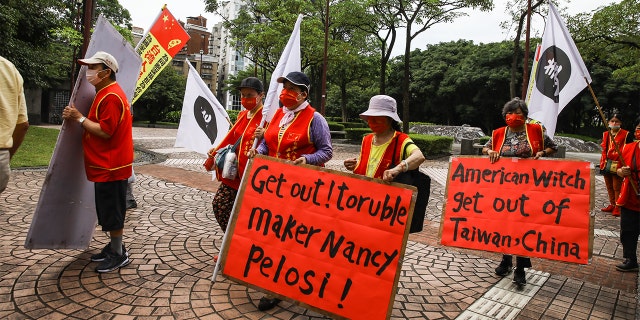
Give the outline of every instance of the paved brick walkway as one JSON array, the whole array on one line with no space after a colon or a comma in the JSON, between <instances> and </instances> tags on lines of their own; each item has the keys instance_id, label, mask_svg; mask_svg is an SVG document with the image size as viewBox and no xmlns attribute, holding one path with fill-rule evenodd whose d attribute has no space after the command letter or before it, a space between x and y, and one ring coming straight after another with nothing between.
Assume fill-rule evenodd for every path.
<instances>
[{"instance_id":1,"label":"paved brick walkway","mask_svg":"<svg viewBox=\"0 0 640 320\"><path fill-rule=\"evenodd\" d=\"M46 173L46 170L14 170L9 187L0 197L0 319L320 319L322 315L287 302L265 313L257 311L256 305L262 293L219 276L215 284L210 281L213 270L213 257L221 246L222 233L210 211L210 203L217 186L200 166L201 156L172 148L176 130L134 128L136 147L166 154L163 163L136 165L137 179L134 192L139 206L128 214L125 232L125 241L133 262L118 272L97 275L88 257L103 247L108 238L97 228L88 250L25 250L23 245ZM533 258L534 269L528 272L528 284L523 291L517 291L509 278L499 278L492 272L500 258L498 254L439 246L437 237L445 189L436 176L446 173L447 159L428 160L423 167L433 178L424 231L410 236L391 319L635 319L637 311L637 273L618 273L613 266L620 261L621 251L617 236L619 220L598 210L606 198L602 179L596 179L596 194L594 256L590 264L583 266ZM327 167L340 170L342 160L353 156L358 147L336 144L334 159Z\"/></svg>"}]
</instances>

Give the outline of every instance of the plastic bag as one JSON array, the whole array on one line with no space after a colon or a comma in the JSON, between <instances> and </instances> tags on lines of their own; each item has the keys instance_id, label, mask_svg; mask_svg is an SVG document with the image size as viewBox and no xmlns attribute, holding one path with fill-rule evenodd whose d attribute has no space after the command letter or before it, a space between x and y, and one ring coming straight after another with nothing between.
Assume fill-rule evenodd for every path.
<instances>
[{"instance_id":1,"label":"plastic bag","mask_svg":"<svg viewBox=\"0 0 640 320\"><path fill-rule=\"evenodd\" d=\"M236 153L235 154L234 150L229 150L226 154L224 162L223 170L222 171L222 177L226 179L230 179L231 180L236 179L238 173L237 171L238 165Z\"/></svg>"}]
</instances>

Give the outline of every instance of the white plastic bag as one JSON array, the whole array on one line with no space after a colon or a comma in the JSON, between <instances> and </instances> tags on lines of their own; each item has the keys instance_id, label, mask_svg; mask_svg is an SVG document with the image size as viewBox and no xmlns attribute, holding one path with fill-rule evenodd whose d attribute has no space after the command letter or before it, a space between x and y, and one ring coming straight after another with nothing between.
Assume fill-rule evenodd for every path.
<instances>
[{"instance_id":1,"label":"white plastic bag","mask_svg":"<svg viewBox=\"0 0 640 320\"><path fill-rule=\"evenodd\" d=\"M226 155L222 172L222 177L228 179L232 180L236 178L238 173L237 170L238 165L236 153L232 150L229 150Z\"/></svg>"}]
</instances>

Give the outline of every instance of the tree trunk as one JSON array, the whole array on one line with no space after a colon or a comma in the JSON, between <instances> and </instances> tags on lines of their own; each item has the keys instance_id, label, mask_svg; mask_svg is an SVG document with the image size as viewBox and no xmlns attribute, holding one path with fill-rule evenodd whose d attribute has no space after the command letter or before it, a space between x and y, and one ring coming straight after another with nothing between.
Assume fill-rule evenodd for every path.
<instances>
[{"instance_id":1,"label":"tree trunk","mask_svg":"<svg viewBox=\"0 0 640 320\"><path fill-rule=\"evenodd\" d=\"M408 133L409 129L410 101L410 90L409 86L410 80L410 57L411 35L411 28L410 24L408 24L406 32L405 50L404 61L404 73L402 90L403 92L403 115L401 119L403 121L402 128L403 132Z\"/></svg>"}]
</instances>

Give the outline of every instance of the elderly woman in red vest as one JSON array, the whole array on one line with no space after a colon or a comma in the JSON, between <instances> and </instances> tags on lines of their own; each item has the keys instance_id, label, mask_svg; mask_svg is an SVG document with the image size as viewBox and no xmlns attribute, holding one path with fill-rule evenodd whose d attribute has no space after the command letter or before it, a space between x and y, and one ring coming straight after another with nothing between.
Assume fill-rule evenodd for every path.
<instances>
[{"instance_id":1,"label":"elderly woman in red vest","mask_svg":"<svg viewBox=\"0 0 640 320\"><path fill-rule=\"evenodd\" d=\"M365 136L363 139L359 158L345 159L344 164L346 169L365 176L391 181L400 173L418 168L425 158L419 149L407 134L401 132L400 125L401 121L397 113L396 101L391 97L384 95L376 95L370 99L368 110L359 116L367 122L373 133Z\"/></svg>"},{"instance_id":2,"label":"elderly woman in red vest","mask_svg":"<svg viewBox=\"0 0 640 320\"><path fill-rule=\"evenodd\" d=\"M246 154L252 148L255 137L262 138L261 134L256 134L256 130L261 123L264 93L264 88L262 82L258 79L254 77L249 77L242 80L240 86L236 88L240 91L241 101L244 110L239 113L236 121L219 145L208 152L209 157L214 157L218 149L230 144L233 145L239 140L237 153L238 161L238 175L233 179L228 179L222 176L222 169L216 167L216 174L217 178L221 183L212 201L212 206L214 215L220 227L225 233L228 224L231 212L239 187L242 176L248 159Z\"/></svg>"},{"instance_id":3,"label":"elderly woman in red vest","mask_svg":"<svg viewBox=\"0 0 640 320\"><path fill-rule=\"evenodd\" d=\"M496 129L493 131L491 139L487 142L483 149L483 153L489 155L490 162L494 163L502 157L508 157L529 158L538 159L552 154L557 151L557 145L544 132L543 128L540 124L526 123L528 115L528 108L525 102L518 98L514 98L505 104L502 111L507 126ZM517 257L514 275L514 280L518 285L522 285L526 284L526 277L524 268L531 268L531 262L529 258L523 257ZM511 271L513 266L511 255L504 255L500 265L495 269L495 273L500 276L507 276Z\"/></svg>"},{"instance_id":4,"label":"elderly woman in red vest","mask_svg":"<svg viewBox=\"0 0 640 320\"><path fill-rule=\"evenodd\" d=\"M603 175L609 199L609 205L600 210L604 212L612 212L612 216L620 216L620 208L615 205L616 201L619 197L622 182L622 178L617 175L614 168L610 170L611 163L618 163L620 156L618 152L622 151L629 136L628 131L621 128L622 122L619 114L613 114L609 120L608 125L610 130L604 132L601 144L602 152L600 163L600 170ZM609 161L609 167L607 164Z\"/></svg>"},{"instance_id":5,"label":"elderly woman in red vest","mask_svg":"<svg viewBox=\"0 0 640 320\"><path fill-rule=\"evenodd\" d=\"M636 141L626 144L622 152L622 156L625 166L617 169L617 175L624 178L620 191L620 195L616 204L621 209L620 224L620 238L623 248L623 263L616 265L616 270L624 272L638 272L637 249L638 238L640 235L640 187L638 183L640 182L640 144L637 140L640 140L640 117L635 122L635 128L634 137Z\"/></svg>"},{"instance_id":6,"label":"elderly woman in red vest","mask_svg":"<svg viewBox=\"0 0 640 320\"><path fill-rule=\"evenodd\" d=\"M323 116L312 108L307 99L309 95L310 80L303 72L290 72L286 76L277 78L278 83L283 83L283 89L279 97L280 103L284 106L276 111L266 130L256 129L258 134L264 132L264 138L257 149L251 149L247 155L251 158L258 153L281 159L291 160L293 164L306 164L322 166L331 159L333 152L329 127L327 122ZM279 303L280 299L267 295L260 299L258 309L262 311L271 309Z\"/></svg>"}]
</instances>

